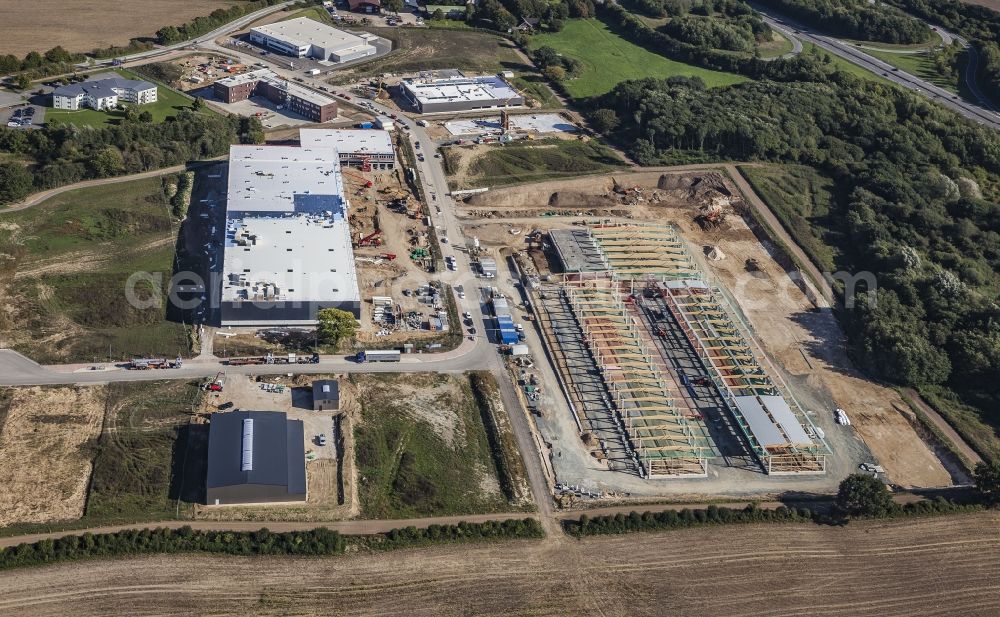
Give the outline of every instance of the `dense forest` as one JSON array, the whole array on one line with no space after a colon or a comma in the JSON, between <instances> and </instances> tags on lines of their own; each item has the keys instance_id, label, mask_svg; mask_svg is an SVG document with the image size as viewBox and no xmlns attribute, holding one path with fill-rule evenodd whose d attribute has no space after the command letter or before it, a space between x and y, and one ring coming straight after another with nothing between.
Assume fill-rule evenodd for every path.
<instances>
[{"instance_id":1,"label":"dense forest","mask_svg":"<svg viewBox=\"0 0 1000 617\"><path fill-rule=\"evenodd\" d=\"M762 4L798 21L827 33L848 38L897 44L921 43L930 39L931 32L928 26L919 20L893 7L864 0L759 0Z\"/></svg>"},{"instance_id":2,"label":"dense forest","mask_svg":"<svg viewBox=\"0 0 1000 617\"><path fill-rule=\"evenodd\" d=\"M853 273L867 271L877 274L878 295L860 294L857 305L843 314L853 358L865 369L878 377L909 385L947 384L959 392L1000 397L1000 308L995 301L1000 275L1000 206L995 199L1000 175L1000 136L902 90L867 82L838 71L829 83L752 82L710 91L697 79L678 78L624 82L596 103L604 117L612 112L620 124L616 137L642 165L698 160L763 160L807 164L832 177L846 197L829 219L836 227L824 241L838 243L842 255L838 267Z\"/></svg>"},{"instance_id":3,"label":"dense forest","mask_svg":"<svg viewBox=\"0 0 1000 617\"><path fill-rule=\"evenodd\" d=\"M11 153L17 159L26 159L30 163L12 162L0 164L0 204L17 201L34 191L90 179L136 173L226 154L231 143L259 143L264 139L259 120L184 111L160 124L127 119L118 125L102 128L78 128L73 125L29 131L0 127L0 151Z\"/></svg>"},{"instance_id":4,"label":"dense forest","mask_svg":"<svg viewBox=\"0 0 1000 617\"><path fill-rule=\"evenodd\" d=\"M724 21L720 19L687 15L674 18L659 28L661 32L680 41L702 47L734 51L753 53L758 42L770 39L772 30L758 17L751 14Z\"/></svg>"}]
</instances>

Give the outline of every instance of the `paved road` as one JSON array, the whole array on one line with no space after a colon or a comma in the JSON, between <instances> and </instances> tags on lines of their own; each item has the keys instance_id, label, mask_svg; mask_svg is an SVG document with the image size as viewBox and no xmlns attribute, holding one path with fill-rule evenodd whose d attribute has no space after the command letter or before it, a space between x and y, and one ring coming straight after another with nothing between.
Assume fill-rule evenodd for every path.
<instances>
[{"instance_id":1,"label":"paved road","mask_svg":"<svg viewBox=\"0 0 1000 617\"><path fill-rule=\"evenodd\" d=\"M996 129L1000 129L1000 115L985 107L969 102L942 88L904 71L896 69L889 64L865 53L856 47L820 33L785 17L768 8L752 3L752 7L761 14L765 22L773 28L793 28L795 37L815 45L856 65L878 75L900 86L917 93L942 105L977 123ZM970 54L970 67L975 61L975 56Z\"/></svg>"}]
</instances>

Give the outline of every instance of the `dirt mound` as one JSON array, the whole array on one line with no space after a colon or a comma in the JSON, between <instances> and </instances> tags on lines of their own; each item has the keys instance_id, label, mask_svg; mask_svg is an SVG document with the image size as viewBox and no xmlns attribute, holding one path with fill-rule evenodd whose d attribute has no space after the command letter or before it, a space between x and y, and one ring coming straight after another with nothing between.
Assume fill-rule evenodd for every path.
<instances>
[{"instance_id":1,"label":"dirt mound","mask_svg":"<svg viewBox=\"0 0 1000 617\"><path fill-rule=\"evenodd\" d=\"M729 205L735 198L732 192L728 187L722 174L714 172L699 175L681 174L662 174L657 183L657 188L667 192L670 197L683 200L722 205Z\"/></svg>"},{"instance_id":2,"label":"dirt mound","mask_svg":"<svg viewBox=\"0 0 1000 617\"><path fill-rule=\"evenodd\" d=\"M576 191L556 191L551 194L548 201L549 206L555 208L604 208L617 206L617 202L603 195L597 195Z\"/></svg>"}]
</instances>

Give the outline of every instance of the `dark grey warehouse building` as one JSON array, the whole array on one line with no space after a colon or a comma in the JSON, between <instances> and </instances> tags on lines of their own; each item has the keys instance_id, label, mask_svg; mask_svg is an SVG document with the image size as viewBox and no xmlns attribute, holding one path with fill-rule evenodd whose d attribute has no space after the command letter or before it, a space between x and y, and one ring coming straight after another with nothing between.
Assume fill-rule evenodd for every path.
<instances>
[{"instance_id":1,"label":"dark grey warehouse building","mask_svg":"<svg viewBox=\"0 0 1000 617\"><path fill-rule=\"evenodd\" d=\"M289 420L285 413L265 411L240 411L212 414L209 430L208 466L206 484L206 503L211 505L306 501L306 485L303 424L301 420Z\"/></svg>"}]
</instances>

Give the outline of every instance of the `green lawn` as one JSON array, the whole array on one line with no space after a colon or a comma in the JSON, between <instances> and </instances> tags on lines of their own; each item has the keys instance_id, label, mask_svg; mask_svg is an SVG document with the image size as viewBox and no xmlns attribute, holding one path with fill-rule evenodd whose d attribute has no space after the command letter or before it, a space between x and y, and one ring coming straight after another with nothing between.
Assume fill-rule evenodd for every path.
<instances>
[{"instance_id":1,"label":"green lawn","mask_svg":"<svg viewBox=\"0 0 1000 617\"><path fill-rule=\"evenodd\" d=\"M351 376L359 389L359 399L362 405L361 419L355 430L355 455L360 482L358 487L362 518L397 518L494 512L512 509L499 487L497 470L486 429L467 377L441 374L415 374L409 375L367 374Z\"/></svg>"},{"instance_id":2,"label":"green lawn","mask_svg":"<svg viewBox=\"0 0 1000 617\"><path fill-rule=\"evenodd\" d=\"M575 98L584 98L605 94L621 81L650 77L665 78L676 75L702 78L709 87L724 86L742 82L747 80L738 75L705 69L667 59L625 40L614 33L603 23L595 19L576 19L567 21L563 30L557 33L543 33L531 37L530 49L549 45L566 56L580 61L583 67L579 75L565 81L566 90Z\"/></svg>"},{"instance_id":3,"label":"green lawn","mask_svg":"<svg viewBox=\"0 0 1000 617\"><path fill-rule=\"evenodd\" d=\"M46 108L45 121L48 125L65 124L73 124L77 126L91 126L95 127L121 124L125 112L117 111L110 111L106 112L89 109L71 110L58 110ZM158 82L157 102L139 107L141 111L148 111L152 114L154 123L164 122L168 117L176 116L179 111L191 108L192 100L163 84ZM123 68L115 71L127 78L151 81L148 77L140 76ZM206 108L203 113L213 113Z\"/></svg>"},{"instance_id":4,"label":"green lawn","mask_svg":"<svg viewBox=\"0 0 1000 617\"><path fill-rule=\"evenodd\" d=\"M176 223L172 220L159 177L66 192L25 211L0 214L0 251L12 257L4 263L4 274L11 276L8 301L12 313L0 322L0 331L15 349L40 362L86 362L109 356L120 359L133 355L157 354L169 355L186 354L189 347L183 325L166 320L164 305L140 309L131 305L125 297L126 280L135 272L161 273L164 289L173 271Z\"/></svg>"}]
</instances>

